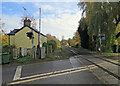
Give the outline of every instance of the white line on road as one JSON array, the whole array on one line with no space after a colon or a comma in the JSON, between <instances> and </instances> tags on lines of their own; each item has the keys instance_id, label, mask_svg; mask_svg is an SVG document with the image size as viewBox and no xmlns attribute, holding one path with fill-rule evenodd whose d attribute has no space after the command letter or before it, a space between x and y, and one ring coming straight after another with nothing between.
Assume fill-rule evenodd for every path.
<instances>
[{"instance_id":1,"label":"white line on road","mask_svg":"<svg viewBox=\"0 0 120 86\"><path fill-rule=\"evenodd\" d=\"M8 85L17 84L28 82L37 80L46 78L55 77L56 76L68 74L78 72L86 70L88 70L88 68L85 68L81 69L73 71L69 71L55 74L41 77L37 77L24 80L14 82L8 83ZM90 67L92 68L96 68L96 66L92 66L94 67Z\"/></svg>"},{"instance_id":2,"label":"white line on road","mask_svg":"<svg viewBox=\"0 0 120 86\"><path fill-rule=\"evenodd\" d=\"M86 70L90 70L89 69L88 67L91 67L89 68L93 69L98 67L94 65L87 65L87 66L79 67L70 69L62 70L54 72L50 72L48 73L35 75L21 78L18 79L21 81L19 81L8 83L8 85L15 84L20 84L21 83L33 81L46 78L53 77L57 76L62 75L73 73L82 71ZM104 63L100 63L100 64L105 66L108 65L105 61ZM44 75L45 75L45 76L44 77ZM25 79L25 80L24 81L24 79Z\"/></svg>"},{"instance_id":3,"label":"white line on road","mask_svg":"<svg viewBox=\"0 0 120 86\"><path fill-rule=\"evenodd\" d=\"M40 76L39 77L46 75L48 75L58 73L65 72L69 71L82 69L88 67L86 66L82 67L79 67L68 69L57 71L47 73L35 75L31 76L25 77L20 78L20 80L32 78ZM95 67L95 65L89 65L89 67Z\"/></svg>"},{"instance_id":4,"label":"white line on road","mask_svg":"<svg viewBox=\"0 0 120 86\"><path fill-rule=\"evenodd\" d=\"M22 66L18 66L15 73L13 80L14 81L20 79L22 68Z\"/></svg>"},{"instance_id":5,"label":"white line on road","mask_svg":"<svg viewBox=\"0 0 120 86\"><path fill-rule=\"evenodd\" d=\"M77 54L74 50L70 50L75 54Z\"/></svg>"}]
</instances>

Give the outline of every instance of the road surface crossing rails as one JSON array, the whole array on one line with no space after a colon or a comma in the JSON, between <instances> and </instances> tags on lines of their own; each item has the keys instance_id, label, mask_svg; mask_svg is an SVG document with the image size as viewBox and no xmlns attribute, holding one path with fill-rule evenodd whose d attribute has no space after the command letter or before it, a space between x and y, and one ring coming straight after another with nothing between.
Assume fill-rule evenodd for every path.
<instances>
[{"instance_id":1,"label":"road surface crossing rails","mask_svg":"<svg viewBox=\"0 0 120 86\"><path fill-rule=\"evenodd\" d=\"M26 77L22 77L18 79L13 81L13 82L8 83L7 85L19 84L32 81L46 78L57 76L66 74L78 72L82 71L96 68L98 66L92 65L87 66L79 67L68 69L57 71L47 73L35 75L30 76ZM99 65L104 65L107 63L102 63Z\"/></svg>"},{"instance_id":2,"label":"road surface crossing rails","mask_svg":"<svg viewBox=\"0 0 120 86\"><path fill-rule=\"evenodd\" d=\"M21 77L20 74L18 77L17 71L20 71L21 73L22 68L20 65L19 67L16 71L16 74L13 81L8 83L8 85L16 84L20 84L28 82L37 80L51 77L62 75L72 73L78 72L86 70L89 70L91 72L99 79L105 84L109 86L108 84L110 84L102 78L95 72L93 70L97 68L99 68L106 72L110 75L114 77L115 79L120 80L119 74L118 71L112 71L115 70L119 70L117 69L119 65L116 61L114 61L110 60L95 56L91 55L92 54L88 55L80 55L79 51L73 49L69 49L69 48L67 49L75 55L72 57L76 57L79 58L77 57L84 59L92 64L90 65L79 67L74 67L70 69L68 69L57 71L50 72L42 74L33 75L25 77ZM107 68L108 66L109 64L111 67L112 68ZM82 62L82 60L81 62L78 58L77 61L78 59L81 64ZM112 70L110 69L113 68Z\"/></svg>"},{"instance_id":3,"label":"road surface crossing rails","mask_svg":"<svg viewBox=\"0 0 120 86\"><path fill-rule=\"evenodd\" d=\"M86 55L80 55L79 50L73 48L72 50L68 48L69 52L70 51L76 55L78 55L79 59L81 56L81 58L86 60L94 65L98 67L112 76L118 80L118 85L119 83L120 78L119 73L119 69L118 68L120 65L118 60L116 61L111 60L103 57L102 58L94 55L90 54L90 56ZM106 65L103 66L97 63L101 63L99 62L104 62L108 65L111 65L109 66L104 66ZM88 56L88 57L87 58L87 56Z\"/></svg>"}]
</instances>

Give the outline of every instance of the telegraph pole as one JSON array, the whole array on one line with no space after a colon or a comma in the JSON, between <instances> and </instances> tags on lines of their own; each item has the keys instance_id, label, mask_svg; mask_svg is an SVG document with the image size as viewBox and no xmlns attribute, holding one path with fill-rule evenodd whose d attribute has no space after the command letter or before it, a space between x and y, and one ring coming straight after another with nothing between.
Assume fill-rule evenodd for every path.
<instances>
[{"instance_id":1,"label":"telegraph pole","mask_svg":"<svg viewBox=\"0 0 120 86\"><path fill-rule=\"evenodd\" d=\"M38 54L39 58L41 58L41 54L40 41L40 35L41 23L41 8L39 8L40 15L39 18L39 29L38 42L38 52L39 56Z\"/></svg>"},{"instance_id":2,"label":"telegraph pole","mask_svg":"<svg viewBox=\"0 0 120 86\"><path fill-rule=\"evenodd\" d=\"M39 8L40 13L39 20L39 43L38 43L40 47L40 35L41 23L41 8Z\"/></svg>"}]
</instances>

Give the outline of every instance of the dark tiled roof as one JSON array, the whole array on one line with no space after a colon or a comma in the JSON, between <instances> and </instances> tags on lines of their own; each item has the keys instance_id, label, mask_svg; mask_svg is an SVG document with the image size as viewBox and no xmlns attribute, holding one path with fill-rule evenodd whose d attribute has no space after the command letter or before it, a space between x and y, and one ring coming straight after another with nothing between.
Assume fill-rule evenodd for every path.
<instances>
[{"instance_id":1,"label":"dark tiled roof","mask_svg":"<svg viewBox=\"0 0 120 86\"><path fill-rule=\"evenodd\" d=\"M28 27L37 33L38 33L40 32L36 29L31 28L33 27L27 26L23 26L23 27L19 29L15 29L11 31L9 31L11 32L7 34L10 35L14 35L19 31L23 29L24 27ZM40 34L46 37L47 36L41 33Z\"/></svg>"},{"instance_id":2,"label":"dark tiled roof","mask_svg":"<svg viewBox=\"0 0 120 86\"><path fill-rule=\"evenodd\" d=\"M15 33L20 29L15 29L11 31L9 31L11 32L7 34L9 35L15 35Z\"/></svg>"}]
</instances>

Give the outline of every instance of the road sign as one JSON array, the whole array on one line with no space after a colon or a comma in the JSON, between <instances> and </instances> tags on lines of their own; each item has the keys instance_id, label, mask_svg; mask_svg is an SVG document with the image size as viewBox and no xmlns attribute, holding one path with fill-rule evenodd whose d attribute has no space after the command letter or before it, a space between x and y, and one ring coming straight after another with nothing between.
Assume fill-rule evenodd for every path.
<instances>
[{"instance_id":1,"label":"road sign","mask_svg":"<svg viewBox=\"0 0 120 86\"><path fill-rule=\"evenodd\" d=\"M98 42L100 42L100 46L99 51L101 51L101 48L102 40L105 40L105 34L98 34L98 37L100 41Z\"/></svg>"},{"instance_id":2,"label":"road sign","mask_svg":"<svg viewBox=\"0 0 120 86\"><path fill-rule=\"evenodd\" d=\"M99 39L105 40L105 34L98 34Z\"/></svg>"}]
</instances>

